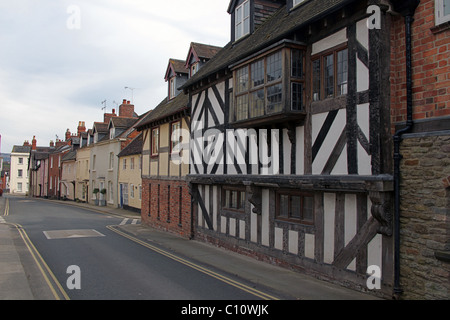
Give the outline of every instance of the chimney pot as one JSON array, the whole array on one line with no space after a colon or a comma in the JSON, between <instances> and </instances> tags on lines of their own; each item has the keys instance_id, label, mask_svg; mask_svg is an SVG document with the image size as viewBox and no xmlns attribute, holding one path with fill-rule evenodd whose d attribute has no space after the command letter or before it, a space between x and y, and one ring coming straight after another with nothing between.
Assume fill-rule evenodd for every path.
<instances>
[{"instance_id":1,"label":"chimney pot","mask_svg":"<svg viewBox=\"0 0 450 320\"><path fill-rule=\"evenodd\" d=\"M127 100L125 99L123 99L123 104L126 104Z\"/></svg>"}]
</instances>

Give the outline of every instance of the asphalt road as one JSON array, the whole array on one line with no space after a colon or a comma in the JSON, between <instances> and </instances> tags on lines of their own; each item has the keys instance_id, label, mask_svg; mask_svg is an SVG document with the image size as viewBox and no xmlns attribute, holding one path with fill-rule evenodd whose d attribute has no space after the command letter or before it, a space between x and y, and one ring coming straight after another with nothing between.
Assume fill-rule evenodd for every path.
<instances>
[{"instance_id":1,"label":"asphalt road","mask_svg":"<svg viewBox=\"0 0 450 320\"><path fill-rule=\"evenodd\" d=\"M65 299L102 300L136 300L140 299L165 300L254 300L259 298L234 286L147 248L113 231L110 226L118 225L124 221L122 217L112 216L83 209L35 199L11 197L9 201L9 209L7 221L22 227L25 235L30 241L30 246L35 248L35 256L40 259L54 290Z\"/></svg>"}]
</instances>

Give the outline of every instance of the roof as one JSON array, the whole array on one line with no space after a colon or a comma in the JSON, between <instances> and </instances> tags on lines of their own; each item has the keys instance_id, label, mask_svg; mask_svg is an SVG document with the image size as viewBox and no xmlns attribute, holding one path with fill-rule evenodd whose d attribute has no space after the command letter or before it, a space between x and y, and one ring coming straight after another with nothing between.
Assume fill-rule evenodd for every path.
<instances>
[{"instance_id":1,"label":"roof","mask_svg":"<svg viewBox=\"0 0 450 320\"><path fill-rule=\"evenodd\" d=\"M327 14L340 8L355 0L316 0L314 1L307 1L292 10L287 10L286 5L281 7L257 29L250 35L234 42L230 42L221 50L191 78L180 88L185 90L190 86L212 75L221 70L229 68L229 66L283 39L292 32L317 20Z\"/></svg>"},{"instance_id":2,"label":"roof","mask_svg":"<svg viewBox=\"0 0 450 320\"><path fill-rule=\"evenodd\" d=\"M148 115L140 124L136 126L137 130L141 131L154 125L160 121L168 117L173 116L182 111L188 109L189 96L182 92L174 98L168 101L167 97L152 111Z\"/></svg>"},{"instance_id":3,"label":"roof","mask_svg":"<svg viewBox=\"0 0 450 320\"><path fill-rule=\"evenodd\" d=\"M140 133L137 137L130 142L118 155L118 157L120 157L132 155L141 154L142 150L143 142L142 133Z\"/></svg>"},{"instance_id":4,"label":"roof","mask_svg":"<svg viewBox=\"0 0 450 320\"><path fill-rule=\"evenodd\" d=\"M138 118L134 118L116 117L112 117L108 125L108 127L109 129L112 124L115 128L128 128L133 126L139 119Z\"/></svg>"},{"instance_id":5,"label":"roof","mask_svg":"<svg viewBox=\"0 0 450 320\"><path fill-rule=\"evenodd\" d=\"M189 72L188 71L185 66L185 61L171 58L169 61L168 65L164 79L167 81L171 72L178 74L179 73L187 74Z\"/></svg>"},{"instance_id":6,"label":"roof","mask_svg":"<svg viewBox=\"0 0 450 320\"><path fill-rule=\"evenodd\" d=\"M14 147L13 145L12 153L30 153L32 147L30 146L21 146L15 145Z\"/></svg>"},{"instance_id":7,"label":"roof","mask_svg":"<svg viewBox=\"0 0 450 320\"><path fill-rule=\"evenodd\" d=\"M76 160L76 150L73 150L68 152L62 157L61 161L71 161Z\"/></svg>"},{"instance_id":8,"label":"roof","mask_svg":"<svg viewBox=\"0 0 450 320\"><path fill-rule=\"evenodd\" d=\"M208 60L215 56L222 48L222 47L204 44L193 42L191 42L191 44L185 64L185 68L187 68L190 60L191 55L194 53L200 59L204 59Z\"/></svg>"}]
</instances>

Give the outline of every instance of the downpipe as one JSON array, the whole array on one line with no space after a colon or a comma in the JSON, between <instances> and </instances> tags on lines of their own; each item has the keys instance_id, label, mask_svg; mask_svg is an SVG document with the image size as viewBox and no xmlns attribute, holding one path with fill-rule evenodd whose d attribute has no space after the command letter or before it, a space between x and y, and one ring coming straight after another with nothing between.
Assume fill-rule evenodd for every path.
<instances>
[{"instance_id":1,"label":"downpipe","mask_svg":"<svg viewBox=\"0 0 450 320\"><path fill-rule=\"evenodd\" d=\"M405 21L406 55L406 76L407 98L407 117L406 126L395 133L393 137L394 149L393 159L394 161L394 276L393 299L399 299L403 291L400 284L400 178L400 163L402 159L402 156L400 152L400 146L402 139L402 135L411 131L413 126L412 113L412 58L411 27L414 20L413 18L414 12L419 2L411 6L404 15Z\"/></svg>"}]
</instances>

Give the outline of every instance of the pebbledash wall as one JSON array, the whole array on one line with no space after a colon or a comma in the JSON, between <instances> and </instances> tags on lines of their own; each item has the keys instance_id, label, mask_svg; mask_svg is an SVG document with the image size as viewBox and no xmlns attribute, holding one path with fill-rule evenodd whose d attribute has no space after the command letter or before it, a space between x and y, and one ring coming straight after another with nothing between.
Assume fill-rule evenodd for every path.
<instances>
[{"instance_id":1,"label":"pebbledash wall","mask_svg":"<svg viewBox=\"0 0 450 320\"><path fill-rule=\"evenodd\" d=\"M450 22L442 22L437 18L438 6L442 1L422 0L417 7L411 29L412 63L412 112L413 126L409 133L404 135L400 147L402 158L400 169L400 284L403 291L402 299L448 299L450 286L450 225L449 221L450 209L450 62L449 54L450 46ZM392 20L391 43L391 121L393 132L402 127L407 119L406 107L407 95L406 84L405 35L405 23L401 16L394 16Z\"/></svg>"}]
</instances>

